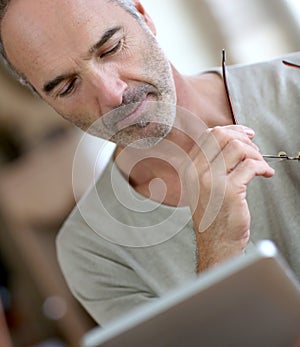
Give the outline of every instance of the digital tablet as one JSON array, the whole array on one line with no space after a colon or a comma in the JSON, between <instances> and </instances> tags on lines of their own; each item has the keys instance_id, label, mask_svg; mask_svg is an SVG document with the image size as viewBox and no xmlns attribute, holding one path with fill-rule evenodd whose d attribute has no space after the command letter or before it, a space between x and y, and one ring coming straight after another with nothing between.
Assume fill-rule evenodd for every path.
<instances>
[{"instance_id":1,"label":"digital tablet","mask_svg":"<svg viewBox=\"0 0 300 347\"><path fill-rule=\"evenodd\" d=\"M197 279L169 293L150 304L145 305L109 325L105 328L96 328L84 336L82 343L84 347L218 347L292 347L299 346L296 342L300 337L300 288L299 283L293 273L280 255L273 243L269 241L262 241L249 253L234 258L201 274Z\"/></svg>"}]
</instances>

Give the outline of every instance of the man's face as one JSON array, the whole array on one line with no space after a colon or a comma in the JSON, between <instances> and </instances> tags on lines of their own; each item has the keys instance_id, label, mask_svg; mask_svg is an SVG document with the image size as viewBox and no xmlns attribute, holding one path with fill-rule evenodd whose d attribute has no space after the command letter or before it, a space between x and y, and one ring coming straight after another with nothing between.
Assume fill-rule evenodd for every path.
<instances>
[{"instance_id":1,"label":"man's face","mask_svg":"<svg viewBox=\"0 0 300 347\"><path fill-rule=\"evenodd\" d=\"M46 102L65 118L84 130L104 138L109 138L120 144L130 144L141 139L148 138L143 145L151 145L158 141L150 138L162 139L172 127L175 115L175 89L170 66L156 42L155 38L147 25L143 25L135 18L115 3L104 0L45 0L41 1L31 0L12 0L2 24L2 34L4 45L8 58L18 71L22 73Z\"/></svg>"}]
</instances>

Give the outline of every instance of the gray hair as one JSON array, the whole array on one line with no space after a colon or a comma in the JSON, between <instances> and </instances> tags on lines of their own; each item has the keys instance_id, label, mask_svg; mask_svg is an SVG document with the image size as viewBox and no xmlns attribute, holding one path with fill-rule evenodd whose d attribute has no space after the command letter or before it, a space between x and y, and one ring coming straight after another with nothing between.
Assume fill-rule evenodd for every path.
<instances>
[{"instance_id":1,"label":"gray hair","mask_svg":"<svg viewBox=\"0 0 300 347\"><path fill-rule=\"evenodd\" d=\"M27 80L25 76L14 67L11 63L8 58L3 44L1 28L3 19L10 4L11 0L0 0L0 56L1 56L5 66L20 83L27 86L35 93L38 93L35 89ZM112 2L117 4L123 8L129 13L139 20L140 17L136 8L134 5L133 0L108 0L108 2Z\"/></svg>"},{"instance_id":2,"label":"gray hair","mask_svg":"<svg viewBox=\"0 0 300 347\"><path fill-rule=\"evenodd\" d=\"M25 76L18 71L17 70L10 62L7 57L4 47L2 37L2 29L1 31L2 22L11 0L0 0L0 54L4 63L4 64L13 75L23 84L29 85L27 84Z\"/></svg>"},{"instance_id":3,"label":"gray hair","mask_svg":"<svg viewBox=\"0 0 300 347\"><path fill-rule=\"evenodd\" d=\"M139 18L138 12L133 2L133 0L109 0L109 2L114 2L116 3L123 8L128 12L138 19Z\"/></svg>"}]
</instances>

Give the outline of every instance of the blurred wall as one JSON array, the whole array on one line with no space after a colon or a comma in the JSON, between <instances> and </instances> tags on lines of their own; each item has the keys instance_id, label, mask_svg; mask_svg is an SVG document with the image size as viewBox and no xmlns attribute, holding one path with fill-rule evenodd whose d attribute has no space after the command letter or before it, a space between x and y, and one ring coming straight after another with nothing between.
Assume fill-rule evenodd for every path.
<instances>
[{"instance_id":1,"label":"blurred wall","mask_svg":"<svg viewBox=\"0 0 300 347\"><path fill-rule=\"evenodd\" d=\"M286 53L299 50L300 46L300 0L191 0L142 0L144 7L148 10L156 25L158 32L158 39L170 59L181 72L189 74L196 73L203 69L215 66L220 64L220 51L226 47L228 62L236 63L250 63Z\"/></svg>"},{"instance_id":2,"label":"blurred wall","mask_svg":"<svg viewBox=\"0 0 300 347\"><path fill-rule=\"evenodd\" d=\"M14 341L21 341L14 346L28 346L41 339L58 335L70 346L77 346L79 340L78 336L93 325L72 299L66 288L56 261L54 246L54 239L59 226L75 203L73 196L74 189L82 193L85 187L81 188L81 181L76 185L77 174L90 182L96 175L92 164L98 160L99 147L104 143L86 135L84 145L78 149L77 145L82 134L59 116L37 97L13 80L0 63L0 259L0 296L2 287L9 288L11 296L5 307ZM192 74L219 65L221 61L221 51L224 47L227 52L227 63L248 63L269 58L300 49L300 0L140 0L157 26L157 38L168 57L179 71L186 74ZM69 316L64 316L53 322L40 309L49 298L60 298L69 308ZM74 153L80 166L74 170ZM83 176L81 169L88 169L87 174ZM113 147L107 151L106 159L110 154ZM93 177L88 177L91 171ZM19 287L22 292L20 297Z\"/></svg>"}]
</instances>

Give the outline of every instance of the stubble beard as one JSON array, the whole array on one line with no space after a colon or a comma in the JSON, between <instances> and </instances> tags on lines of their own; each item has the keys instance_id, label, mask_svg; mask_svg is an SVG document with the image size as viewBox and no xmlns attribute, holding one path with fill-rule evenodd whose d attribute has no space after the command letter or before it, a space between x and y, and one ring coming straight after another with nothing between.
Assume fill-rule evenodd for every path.
<instances>
[{"instance_id":1,"label":"stubble beard","mask_svg":"<svg viewBox=\"0 0 300 347\"><path fill-rule=\"evenodd\" d=\"M174 82L171 67L167 59L152 34L146 32L146 39L148 43L148 48L145 53L143 60L145 75L152 82L139 82L125 92L123 96L122 104L97 120L87 131L91 134L111 141L123 146L128 146L136 148L145 149L153 147L169 134L173 126L176 115L176 95ZM141 103L143 103L143 113L135 120L129 124L122 122ZM117 124L124 124L121 128Z\"/></svg>"}]
</instances>

